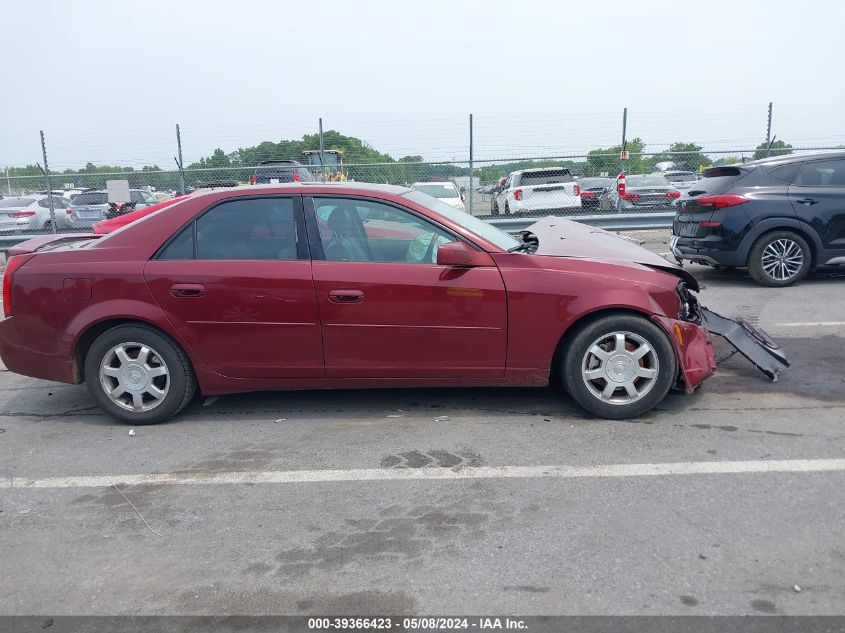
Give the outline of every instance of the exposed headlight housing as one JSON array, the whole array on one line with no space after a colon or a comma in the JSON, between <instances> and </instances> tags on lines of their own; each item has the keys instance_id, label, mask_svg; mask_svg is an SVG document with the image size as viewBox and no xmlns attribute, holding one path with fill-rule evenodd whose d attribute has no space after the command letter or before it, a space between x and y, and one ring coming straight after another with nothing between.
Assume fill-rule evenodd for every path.
<instances>
[{"instance_id":1,"label":"exposed headlight housing","mask_svg":"<svg viewBox=\"0 0 845 633\"><path fill-rule=\"evenodd\" d=\"M680 281L676 288L680 301L680 306L678 318L681 320L696 323L700 323L701 318L697 299L689 289L685 281Z\"/></svg>"}]
</instances>

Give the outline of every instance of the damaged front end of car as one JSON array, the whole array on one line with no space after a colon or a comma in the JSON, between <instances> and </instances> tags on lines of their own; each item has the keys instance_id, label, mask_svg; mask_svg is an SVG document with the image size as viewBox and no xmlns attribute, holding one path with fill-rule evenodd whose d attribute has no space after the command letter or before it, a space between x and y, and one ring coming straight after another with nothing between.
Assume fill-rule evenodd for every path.
<instances>
[{"instance_id":1,"label":"damaged front end of car","mask_svg":"<svg viewBox=\"0 0 845 633\"><path fill-rule=\"evenodd\" d=\"M720 336L736 350L730 356L738 352L774 382L782 371L790 366L781 347L764 331L741 318L731 318L723 316L700 305L700 304L685 280L678 283L677 290L681 302L680 317L682 321L701 326L710 333Z\"/></svg>"}]
</instances>

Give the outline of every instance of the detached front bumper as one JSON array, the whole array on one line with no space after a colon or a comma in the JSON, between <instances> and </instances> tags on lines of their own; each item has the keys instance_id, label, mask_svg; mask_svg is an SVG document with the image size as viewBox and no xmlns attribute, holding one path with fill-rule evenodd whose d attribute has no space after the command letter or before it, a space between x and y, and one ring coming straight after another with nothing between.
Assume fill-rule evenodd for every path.
<instances>
[{"instance_id":1,"label":"detached front bumper","mask_svg":"<svg viewBox=\"0 0 845 633\"><path fill-rule=\"evenodd\" d=\"M700 318L700 325L693 323L655 315L651 318L666 331L675 349L680 366L679 370L684 389L688 394L716 371L716 361L710 334L721 336L738 352L774 382L782 371L790 366L782 349L768 334L744 320L725 317L703 307L697 307Z\"/></svg>"}]
</instances>

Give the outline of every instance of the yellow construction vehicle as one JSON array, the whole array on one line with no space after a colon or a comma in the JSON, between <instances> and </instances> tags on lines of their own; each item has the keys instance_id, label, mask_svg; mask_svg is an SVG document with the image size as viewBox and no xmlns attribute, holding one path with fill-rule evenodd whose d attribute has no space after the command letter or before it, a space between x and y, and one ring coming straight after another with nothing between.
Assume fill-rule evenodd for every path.
<instances>
[{"instance_id":1,"label":"yellow construction vehicle","mask_svg":"<svg viewBox=\"0 0 845 633\"><path fill-rule=\"evenodd\" d=\"M345 182L348 178L343 168L342 152L340 150L328 149L324 149L321 156L320 150L306 150L302 152L302 163L307 166L312 172L317 180L335 182Z\"/></svg>"}]
</instances>

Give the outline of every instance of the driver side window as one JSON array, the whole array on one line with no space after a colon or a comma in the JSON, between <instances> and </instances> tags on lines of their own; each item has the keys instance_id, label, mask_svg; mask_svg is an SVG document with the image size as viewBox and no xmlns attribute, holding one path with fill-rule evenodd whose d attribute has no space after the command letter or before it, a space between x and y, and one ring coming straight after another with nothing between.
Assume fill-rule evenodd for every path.
<instances>
[{"instance_id":1,"label":"driver side window","mask_svg":"<svg viewBox=\"0 0 845 633\"><path fill-rule=\"evenodd\" d=\"M411 213L386 204L368 200L349 198L313 198L320 238L327 261L350 261L424 263L436 263L437 249L441 245L455 240L445 231Z\"/></svg>"}]
</instances>

